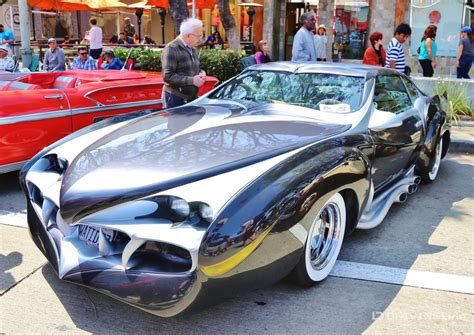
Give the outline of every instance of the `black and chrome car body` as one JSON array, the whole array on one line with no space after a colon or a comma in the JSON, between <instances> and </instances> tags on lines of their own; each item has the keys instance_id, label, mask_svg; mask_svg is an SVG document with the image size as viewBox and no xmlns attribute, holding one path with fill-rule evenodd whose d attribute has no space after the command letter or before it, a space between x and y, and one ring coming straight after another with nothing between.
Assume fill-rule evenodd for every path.
<instances>
[{"instance_id":1,"label":"black and chrome car body","mask_svg":"<svg viewBox=\"0 0 474 335\"><path fill-rule=\"evenodd\" d=\"M192 103L175 109L145 112L134 118L129 115L104 121L74 134L42 151L25 166L20 177L28 202L28 222L32 237L62 279L87 286L160 316L171 316L198 308L238 292L271 284L290 274L302 285L311 285L327 277L337 258L344 237L356 228L372 228L380 223L393 203L405 201L408 194L415 191L421 178L428 183L435 179L441 160L449 145L449 125L437 98L430 98L417 89L408 77L391 70L367 66L340 64L305 64L282 62L254 66Z\"/></svg>"}]
</instances>

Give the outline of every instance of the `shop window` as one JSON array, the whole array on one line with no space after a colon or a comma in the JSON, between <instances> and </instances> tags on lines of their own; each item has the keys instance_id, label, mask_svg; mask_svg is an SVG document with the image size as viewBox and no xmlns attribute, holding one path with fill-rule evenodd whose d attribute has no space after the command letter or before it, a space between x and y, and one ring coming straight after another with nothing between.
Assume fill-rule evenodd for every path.
<instances>
[{"instance_id":1,"label":"shop window","mask_svg":"<svg viewBox=\"0 0 474 335\"><path fill-rule=\"evenodd\" d=\"M336 4L334 23L334 34L333 52L334 58L338 57L348 59L362 59L364 54L366 43L367 45L368 17L369 5L367 0L363 1L341 0L335 0Z\"/></svg>"}]
</instances>

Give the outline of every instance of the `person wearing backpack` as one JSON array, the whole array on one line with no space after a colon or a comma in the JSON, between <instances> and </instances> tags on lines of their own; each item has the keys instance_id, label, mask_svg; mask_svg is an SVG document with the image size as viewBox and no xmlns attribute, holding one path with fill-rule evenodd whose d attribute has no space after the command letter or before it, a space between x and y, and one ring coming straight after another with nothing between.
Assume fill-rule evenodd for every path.
<instances>
[{"instance_id":1,"label":"person wearing backpack","mask_svg":"<svg viewBox=\"0 0 474 335\"><path fill-rule=\"evenodd\" d=\"M435 39L437 32L437 27L434 25L429 25L425 30L423 36L420 47L420 51L418 59L423 71L423 77L432 77L434 73L434 69L436 68L436 63L437 45Z\"/></svg>"}]
</instances>

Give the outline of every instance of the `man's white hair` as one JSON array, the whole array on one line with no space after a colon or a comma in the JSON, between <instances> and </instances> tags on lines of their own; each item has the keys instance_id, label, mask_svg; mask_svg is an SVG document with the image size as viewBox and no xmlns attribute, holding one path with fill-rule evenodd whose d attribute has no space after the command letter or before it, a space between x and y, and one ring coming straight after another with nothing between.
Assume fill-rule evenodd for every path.
<instances>
[{"instance_id":1,"label":"man's white hair","mask_svg":"<svg viewBox=\"0 0 474 335\"><path fill-rule=\"evenodd\" d=\"M182 37L186 34L192 34L194 33L196 29L202 29L203 27L202 21L199 20L194 18L189 18L187 19L181 23L180 28L180 36L182 36Z\"/></svg>"}]
</instances>

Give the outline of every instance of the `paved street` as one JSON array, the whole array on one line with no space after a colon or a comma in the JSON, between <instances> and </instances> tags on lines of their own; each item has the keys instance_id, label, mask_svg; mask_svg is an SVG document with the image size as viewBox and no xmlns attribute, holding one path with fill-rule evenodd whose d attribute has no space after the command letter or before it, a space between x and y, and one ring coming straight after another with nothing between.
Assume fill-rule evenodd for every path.
<instances>
[{"instance_id":1,"label":"paved street","mask_svg":"<svg viewBox=\"0 0 474 335\"><path fill-rule=\"evenodd\" d=\"M357 231L346 240L333 275L316 287L305 290L286 282L261 290L253 291L204 310L197 314L168 319L159 318L82 287L59 281L52 269L30 239L26 226L25 202L20 192L15 173L0 176L0 333L125 333L146 334L169 333L177 334L206 333L244 334L249 333L285 334L332 333L356 334L361 333L452 333L474 334L474 155L449 154L442 163L437 182L430 185L424 185L403 204L394 205L382 225L370 231Z\"/></svg>"}]
</instances>

